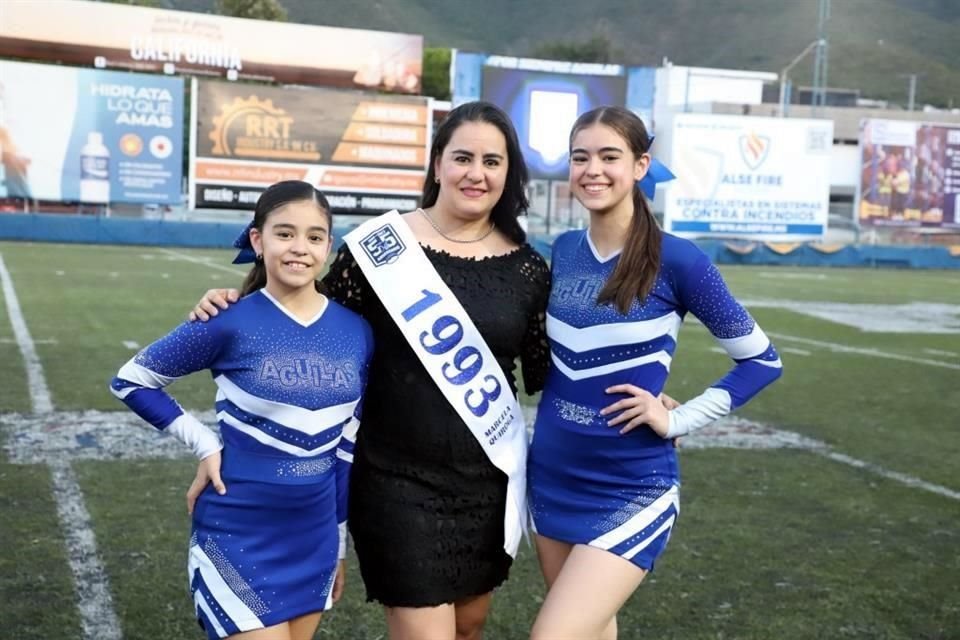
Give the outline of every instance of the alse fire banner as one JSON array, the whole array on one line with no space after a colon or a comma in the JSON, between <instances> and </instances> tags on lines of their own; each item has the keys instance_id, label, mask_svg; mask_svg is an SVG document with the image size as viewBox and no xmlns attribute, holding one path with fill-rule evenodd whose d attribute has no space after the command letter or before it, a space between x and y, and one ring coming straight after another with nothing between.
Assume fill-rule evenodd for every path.
<instances>
[{"instance_id":1,"label":"alse fire banner","mask_svg":"<svg viewBox=\"0 0 960 640\"><path fill-rule=\"evenodd\" d=\"M818 239L826 233L829 210L830 164L833 129L832 121L703 114L678 114L673 121L671 169L678 179L666 184L664 221L667 232L685 236L743 237L767 241L790 241Z\"/></svg>"}]
</instances>

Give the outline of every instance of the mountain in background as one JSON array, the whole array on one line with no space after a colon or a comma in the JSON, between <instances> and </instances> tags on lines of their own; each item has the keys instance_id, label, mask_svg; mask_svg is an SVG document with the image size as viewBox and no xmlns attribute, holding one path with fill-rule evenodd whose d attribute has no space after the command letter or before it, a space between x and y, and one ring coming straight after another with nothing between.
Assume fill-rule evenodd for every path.
<instances>
[{"instance_id":1,"label":"mountain in background","mask_svg":"<svg viewBox=\"0 0 960 640\"><path fill-rule=\"evenodd\" d=\"M423 34L426 47L445 47L507 55L531 56L544 47L564 42L585 42L599 36L609 41L613 55L610 62L641 66L660 66L665 58L677 65L728 68L778 72L817 37L818 0L596 0L592 2L557 0L280 0L292 22ZM883 99L906 106L909 81L905 74L918 73L916 103L960 108L960 0L833 0L828 28L829 53L828 86L860 90L863 98ZM174 9L212 13L215 0L160 0L159 4ZM795 86L812 84L813 55L808 56L790 72Z\"/></svg>"}]
</instances>

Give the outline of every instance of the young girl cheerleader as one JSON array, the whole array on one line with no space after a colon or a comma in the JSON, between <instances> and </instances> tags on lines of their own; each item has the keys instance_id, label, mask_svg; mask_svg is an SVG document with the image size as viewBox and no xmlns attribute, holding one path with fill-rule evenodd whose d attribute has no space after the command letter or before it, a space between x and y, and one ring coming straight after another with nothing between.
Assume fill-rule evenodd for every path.
<instances>
[{"instance_id":1,"label":"young girl cheerleader","mask_svg":"<svg viewBox=\"0 0 960 640\"><path fill-rule=\"evenodd\" d=\"M552 365L540 403L528 463L529 492L539 558L549 591L532 631L533 640L611 640L617 636L616 613L645 577L663 551L679 511L679 478L674 440L738 408L781 375L781 364L775 349L747 311L731 295L717 269L693 243L661 232L637 183L651 171L662 171L662 165L651 166L650 139L640 118L624 108L604 107L583 114L575 123L570 138L570 189L590 213L590 228L563 234L553 243L552 286L546 319ZM729 373L695 398L670 411L658 397L664 388L682 319L690 311L705 325L735 362Z\"/></svg>"},{"instance_id":2,"label":"young girl cheerleader","mask_svg":"<svg viewBox=\"0 0 960 640\"><path fill-rule=\"evenodd\" d=\"M122 367L110 385L113 393L153 426L182 440L202 462L194 486L206 487L195 502L188 558L188 575L197 619L210 638L234 637L255 640L307 640L313 636L322 614L342 592L346 526L347 482L360 415L359 406L373 345L370 326L357 315L319 293L315 285L330 252L332 223L328 201L311 184L288 180L271 186L259 198L252 223L236 243L241 250L235 262L255 262L242 287L242 299L208 323L186 323L147 347ZM217 386L216 408L221 437L179 406L162 388L187 374L208 368Z\"/></svg>"}]
</instances>

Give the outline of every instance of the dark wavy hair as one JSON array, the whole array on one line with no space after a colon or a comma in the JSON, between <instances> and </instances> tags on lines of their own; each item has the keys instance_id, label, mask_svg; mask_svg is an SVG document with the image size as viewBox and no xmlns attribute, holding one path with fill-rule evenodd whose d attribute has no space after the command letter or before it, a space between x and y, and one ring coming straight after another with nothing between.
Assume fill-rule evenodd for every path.
<instances>
[{"instance_id":1,"label":"dark wavy hair","mask_svg":"<svg viewBox=\"0 0 960 640\"><path fill-rule=\"evenodd\" d=\"M481 122L493 125L502 133L506 141L507 161L507 174L502 195L492 210L491 217L492 223L506 236L516 243L524 243L526 236L518 221L518 216L525 214L529 206L526 189L529 177L516 132L507 114L500 108L490 102L476 101L463 104L451 110L438 127L434 135L430 152L428 170L423 184L422 207L429 207L435 204L439 196L440 186L436 181L435 165L437 158L441 156L456 130L466 122Z\"/></svg>"},{"instance_id":2,"label":"dark wavy hair","mask_svg":"<svg viewBox=\"0 0 960 640\"><path fill-rule=\"evenodd\" d=\"M315 202L327 219L331 233L333 222L329 202L323 194L312 185L303 181L289 180L276 183L267 188L260 196L255 206L254 215L252 226L261 232L270 214L281 207L294 202L309 201ZM246 295L262 288L266 285L267 279L266 269L262 259L258 259L245 278L241 287L241 295Z\"/></svg>"},{"instance_id":3,"label":"dark wavy hair","mask_svg":"<svg viewBox=\"0 0 960 640\"><path fill-rule=\"evenodd\" d=\"M598 295L598 303L613 303L621 313L627 313L635 301L645 299L654 286L660 265L662 233L638 184L634 182L633 195L634 210L626 241L617 265ZM636 158L648 152L652 142L642 120L634 113L624 108L615 106L603 106L582 114L573 125L570 136L570 148L576 134L583 129L596 124L602 124L612 129L625 140Z\"/></svg>"}]
</instances>

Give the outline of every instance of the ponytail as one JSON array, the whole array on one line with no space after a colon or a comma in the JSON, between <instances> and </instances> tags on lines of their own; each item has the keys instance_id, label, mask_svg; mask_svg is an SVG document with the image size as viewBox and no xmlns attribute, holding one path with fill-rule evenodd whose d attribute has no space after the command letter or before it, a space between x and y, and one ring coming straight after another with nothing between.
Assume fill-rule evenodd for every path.
<instances>
[{"instance_id":1,"label":"ponytail","mask_svg":"<svg viewBox=\"0 0 960 640\"><path fill-rule=\"evenodd\" d=\"M265 287L267 282L267 272L262 257L258 257L254 265L246 276L241 286L240 295L245 296L261 289Z\"/></svg>"},{"instance_id":2,"label":"ponytail","mask_svg":"<svg viewBox=\"0 0 960 640\"><path fill-rule=\"evenodd\" d=\"M620 313L627 314L635 301L644 301L653 288L656 280L660 265L662 233L643 194L635 183L633 190L633 199L634 209L626 242L615 269L598 295L598 304L613 303Z\"/></svg>"}]
</instances>

